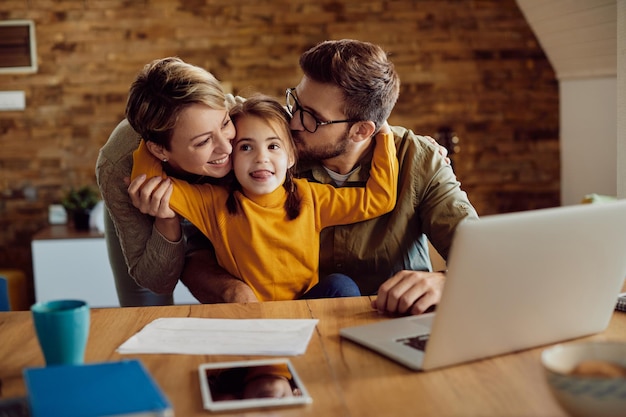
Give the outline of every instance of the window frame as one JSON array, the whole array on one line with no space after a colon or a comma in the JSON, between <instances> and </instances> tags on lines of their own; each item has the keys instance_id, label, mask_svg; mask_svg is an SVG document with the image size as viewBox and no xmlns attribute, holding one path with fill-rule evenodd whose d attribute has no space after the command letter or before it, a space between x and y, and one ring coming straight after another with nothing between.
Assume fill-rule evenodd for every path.
<instances>
[{"instance_id":1,"label":"window frame","mask_svg":"<svg viewBox=\"0 0 626 417\"><path fill-rule=\"evenodd\" d=\"M0 74L15 73L37 73L38 68L36 48L35 25L33 20L6 20L4 21L0 21L0 27L12 26L14 27L23 29L24 27L28 27L28 49L27 53L29 57L30 65L26 66L0 66ZM0 44L0 62L3 61L3 49Z\"/></svg>"}]
</instances>

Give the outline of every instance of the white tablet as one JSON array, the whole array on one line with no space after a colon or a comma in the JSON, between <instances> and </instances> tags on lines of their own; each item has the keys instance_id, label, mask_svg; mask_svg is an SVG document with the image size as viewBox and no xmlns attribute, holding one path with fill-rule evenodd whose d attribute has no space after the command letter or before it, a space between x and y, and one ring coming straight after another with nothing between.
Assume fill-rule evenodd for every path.
<instances>
[{"instance_id":1,"label":"white tablet","mask_svg":"<svg viewBox=\"0 0 626 417\"><path fill-rule=\"evenodd\" d=\"M204 408L211 411L218 411L254 408L301 405L311 403L312 399L288 359L264 359L256 360L213 363L199 365L199 376Z\"/></svg>"}]
</instances>

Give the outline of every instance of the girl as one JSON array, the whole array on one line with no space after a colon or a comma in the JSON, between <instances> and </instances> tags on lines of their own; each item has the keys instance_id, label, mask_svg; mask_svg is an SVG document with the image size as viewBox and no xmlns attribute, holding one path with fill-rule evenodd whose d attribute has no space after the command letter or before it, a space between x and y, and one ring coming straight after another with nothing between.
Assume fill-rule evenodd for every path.
<instances>
[{"instance_id":1,"label":"girl","mask_svg":"<svg viewBox=\"0 0 626 417\"><path fill-rule=\"evenodd\" d=\"M167 177L174 185L168 206L200 229L213 243L219 264L231 274L239 278L249 285L259 300L288 300L302 297L319 282L317 274L319 261L319 232L323 227L357 222L379 216L392 210L396 201L397 163L392 133L385 133L377 135L370 178L364 188L340 188L294 179L293 172L296 161L296 152L289 129L289 115L278 101L265 96L257 95L235 106L230 115L236 128L232 157L235 178L228 187L205 184L193 184L171 177ZM141 175L146 177L165 176L160 162L166 162L164 147L148 139L134 152L133 180Z\"/></svg>"}]
</instances>

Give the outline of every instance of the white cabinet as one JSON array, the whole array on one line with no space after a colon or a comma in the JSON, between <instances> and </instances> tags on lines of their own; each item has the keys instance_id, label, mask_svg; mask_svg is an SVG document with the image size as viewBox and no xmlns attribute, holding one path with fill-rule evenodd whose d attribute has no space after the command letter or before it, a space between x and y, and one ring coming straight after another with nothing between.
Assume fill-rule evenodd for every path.
<instances>
[{"instance_id":1,"label":"white cabinet","mask_svg":"<svg viewBox=\"0 0 626 417\"><path fill-rule=\"evenodd\" d=\"M31 244L33 262L35 301L42 301L65 298L75 298L85 300L93 307L119 307L113 274L109 263L105 239L103 235L95 231L81 232L75 231L65 225L55 225L41 231L35 235ZM179 283L174 291L174 301L178 304L197 304L198 302L183 284Z\"/></svg>"}]
</instances>

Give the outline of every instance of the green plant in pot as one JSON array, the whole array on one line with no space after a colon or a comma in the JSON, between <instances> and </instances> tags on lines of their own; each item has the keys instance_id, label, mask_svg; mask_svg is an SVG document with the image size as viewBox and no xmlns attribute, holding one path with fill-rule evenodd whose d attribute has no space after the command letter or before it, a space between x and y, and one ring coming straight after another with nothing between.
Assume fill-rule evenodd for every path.
<instances>
[{"instance_id":1,"label":"green plant in pot","mask_svg":"<svg viewBox=\"0 0 626 417\"><path fill-rule=\"evenodd\" d=\"M92 187L88 186L84 186L77 189L74 188L70 189L62 200L62 204L68 213L68 217L73 219L74 227L78 230L90 230L89 222L91 211L100 199L100 194Z\"/></svg>"}]
</instances>

